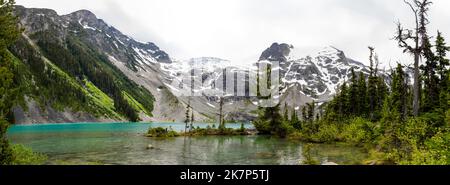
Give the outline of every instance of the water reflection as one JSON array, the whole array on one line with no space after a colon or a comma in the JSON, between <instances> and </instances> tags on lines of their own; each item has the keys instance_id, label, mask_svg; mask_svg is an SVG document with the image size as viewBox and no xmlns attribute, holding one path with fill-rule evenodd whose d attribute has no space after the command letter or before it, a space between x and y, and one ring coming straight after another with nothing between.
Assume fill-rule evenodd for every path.
<instances>
[{"instance_id":1,"label":"water reflection","mask_svg":"<svg viewBox=\"0 0 450 185\"><path fill-rule=\"evenodd\" d=\"M49 155L49 164L86 164L90 163L113 164L184 164L188 165L225 164L280 164L297 165L303 160L302 151L303 143L265 136L235 136L231 137L223 136L189 137L182 137L163 139L143 137L143 134L149 125L138 125L129 124L120 126L88 125L70 126L70 129L59 126L52 126L51 129L42 127L12 128L9 137L13 143L20 143L30 147L34 150ZM322 161L331 161L341 164L354 164L359 162L367 156L361 149L345 146L319 144L312 147L311 151L313 156ZM149 144L153 145L154 149L146 149ZM171 125L175 127L180 125Z\"/></svg>"}]
</instances>

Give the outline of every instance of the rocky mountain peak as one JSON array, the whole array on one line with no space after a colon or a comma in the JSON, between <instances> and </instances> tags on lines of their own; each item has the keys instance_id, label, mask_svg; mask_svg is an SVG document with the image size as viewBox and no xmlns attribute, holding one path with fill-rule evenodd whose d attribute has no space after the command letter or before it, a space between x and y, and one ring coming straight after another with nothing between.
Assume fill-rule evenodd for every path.
<instances>
[{"instance_id":1,"label":"rocky mountain peak","mask_svg":"<svg viewBox=\"0 0 450 185\"><path fill-rule=\"evenodd\" d=\"M24 8L26 7L19 5L17 5L14 7L16 15L23 15L25 14L30 15L47 16L53 17L54 16L58 16L57 12L55 10L43 8Z\"/></svg>"},{"instance_id":2,"label":"rocky mountain peak","mask_svg":"<svg viewBox=\"0 0 450 185\"><path fill-rule=\"evenodd\" d=\"M96 30L107 31L105 32L110 32L110 26L105 23L102 19L98 19L96 15L90 11L88 10L79 10L72 13L65 15L61 17L69 22L77 23L81 25L84 29Z\"/></svg>"},{"instance_id":3,"label":"rocky mountain peak","mask_svg":"<svg viewBox=\"0 0 450 185\"><path fill-rule=\"evenodd\" d=\"M68 14L68 16L72 16L80 18L95 20L97 20L97 18L95 14L88 10L82 9L84 10L79 10L72 13Z\"/></svg>"},{"instance_id":4,"label":"rocky mountain peak","mask_svg":"<svg viewBox=\"0 0 450 185\"><path fill-rule=\"evenodd\" d=\"M263 52L260 57L259 61L265 60L274 61L279 61L283 62L287 61L287 55L288 57L290 53L293 48L293 46L285 43L280 44L276 43L273 43L271 46L264 51Z\"/></svg>"}]
</instances>

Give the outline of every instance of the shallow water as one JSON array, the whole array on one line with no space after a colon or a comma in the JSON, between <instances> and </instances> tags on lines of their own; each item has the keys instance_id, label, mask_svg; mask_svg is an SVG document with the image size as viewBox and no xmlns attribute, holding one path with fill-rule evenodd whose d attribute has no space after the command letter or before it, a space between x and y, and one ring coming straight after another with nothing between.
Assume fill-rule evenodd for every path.
<instances>
[{"instance_id":1,"label":"shallow water","mask_svg":"<svg viewBox=\"0 0 450 185\"><path fill-rule=\"evenodd\" d=\"M148 124L138 123L79 123L75 124L16 125L11 127L8 132L9 139L14 143L30 147L35 151L49 155L48 164L189 164L240 164L284 164L295 165L303 161L302 150L304 143L266 136L215 136L193 137L181 137L164 139L158 138L148 138L144 136L149 127L156 127L160 126L179 131L184 129L184 123L152 123ZM332 144L314 144L311 151L312 156L323 162L330 161L340 164L358 164L368 156L359 148ZM240 124L226 124L231 128L240 128ZM194 126L206 127L208 124L197 124ZM146 148L150 144L155 148L150 150ZM252 124L246 124L245 128L252 128Z\"/></svg>"}]
</instances>

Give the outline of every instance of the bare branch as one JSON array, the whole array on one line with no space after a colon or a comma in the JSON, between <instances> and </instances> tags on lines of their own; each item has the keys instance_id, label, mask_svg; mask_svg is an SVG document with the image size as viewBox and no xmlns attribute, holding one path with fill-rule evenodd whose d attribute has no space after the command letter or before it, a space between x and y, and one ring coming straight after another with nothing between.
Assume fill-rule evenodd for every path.
<instances>
[{"instance_id":1,"label":"bare branch","mask_svg":"<svg viewBox=\"0 0 450 185\"><path fill-rule=\"evenodd\" d=\"M414 8L414 7L411 3L406 0L404 0L404 4L405 2L411 9L416 15L418 11L418 10ZM416 5L417 6L418 1L416 0L414 0L414 2Z\"/></svg>"},{"instance_id":2,"label":"bare branch","mask_svg":"<svg viewBox=\"0 0 450 185\"><path fill-rule=\"evenodd\" d=\"M397 35L393 38L398 41L398 43L399 47L404 48L405 48L404 52L409 52L414 53L415 50L407 43L407 40L411 39L415 39L417 38L413 36L412 30L405 29L402 27L400 22L398 22L397 25ZM406 31L408 33L403 33Z\"/></svg>"}]
</instances>

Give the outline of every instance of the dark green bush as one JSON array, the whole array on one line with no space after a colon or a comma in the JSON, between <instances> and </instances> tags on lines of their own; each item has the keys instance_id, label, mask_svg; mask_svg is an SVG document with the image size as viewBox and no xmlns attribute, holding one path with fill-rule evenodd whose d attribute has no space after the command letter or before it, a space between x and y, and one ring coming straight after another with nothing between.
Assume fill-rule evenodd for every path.
<instances>
[{"instance_id":1,"label":"dark green bush","mask_svg":"<svg viewBox=\"0 0 450 185\"><path fill-rule=\"evenodd\" d=\"M180 135L176 132L172 130L168 130L167 128L157 127L155 128L151 128L148 130L147 137L176 137Z\"/></svg>"}]
</instances>

